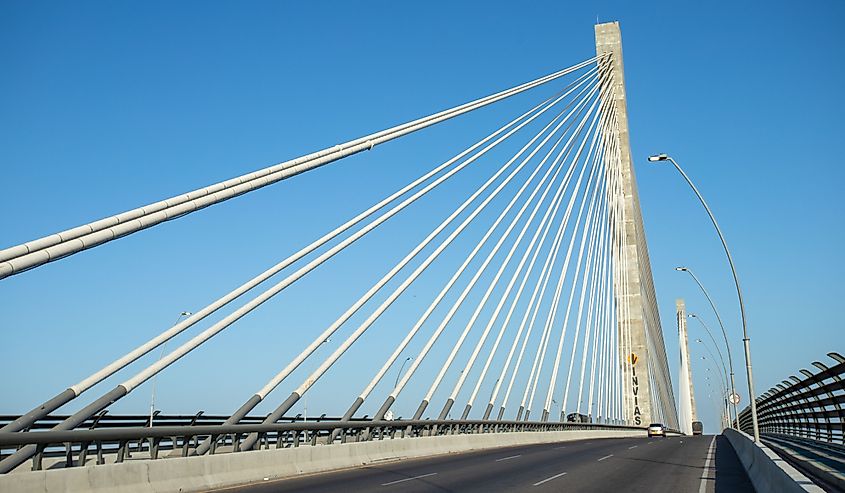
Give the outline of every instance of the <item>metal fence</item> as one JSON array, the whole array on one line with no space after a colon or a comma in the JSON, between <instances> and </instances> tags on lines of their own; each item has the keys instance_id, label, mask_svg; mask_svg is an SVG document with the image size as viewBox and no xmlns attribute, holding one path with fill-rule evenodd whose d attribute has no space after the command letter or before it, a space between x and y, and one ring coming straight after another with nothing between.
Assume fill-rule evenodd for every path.
<instances>
[{"instance_id":1,"label":"metal fence","mask_svg":"<svg viewBox=\"0 0 845 493\"><path fill-rule=\"evenodd\" d=\"M845 357L832 351L828 356L835 362L831 365L816 361L812 363L819 371L815 373L802 368L799 372L804 378L793 375L769 390L756 399L760 433L787 435L836 444L845 444L843 440L843 423L845 423ZM752 429L750 410L747 406L740 414L739 421L740 429L750 434Z\"/></svg>"},{"instance_id":2,"label":"metal fence","mask_svg":"<svg viewBox=\"0 0 845 493\"><path fill-rule=\"evenodd\" d=\"M288 418L290 422L267 424L256 422L232 425L199 423L213 421L222 422L226 417L204 416L200 415L163 417L153 422L178 422L178 425L149 426L149 417L137 416L99 416L77 429L65 431L34 431L10 433L0 433L0 460L27 446L36 446L36 453L32 456L31 470L38 470L55 467L77 467L94 464L119 463L128 460L154 460L167 457L186 457L195 454L196 447L206 439L210 439L209 454L242 452L241 443L248 437L257 438L256 445L250 449L272 449L391 439L454 435L518 432L546 432L572 430L646 430L641 427L605 424L526 421L454 420L409 420L375 421L365 419L341 421L336 418L319 417L320 421L302 421L300 417ZM55 416L32 428L42 430L63 417ZM0 416L0 420L11 420L12 416Z\"/></svg>"}]
</instances>

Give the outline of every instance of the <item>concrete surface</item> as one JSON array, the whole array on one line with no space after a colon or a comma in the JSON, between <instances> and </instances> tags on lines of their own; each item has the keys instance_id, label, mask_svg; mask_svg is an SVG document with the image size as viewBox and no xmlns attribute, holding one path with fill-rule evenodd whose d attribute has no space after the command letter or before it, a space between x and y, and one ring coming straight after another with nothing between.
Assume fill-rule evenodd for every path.
<instances>
[{"instance_id":1,"label":"concrete surface","mask_svg":"<svg viewBox=\"0 0 845 493\"><path fill-rule=\"evenodd\" d=\"M564 442L589 438L596 440L611 437L645 436L645 431L560 431L554 432L482 434L398 439L324 446L303 446L296 448L266 450L207 456L150 460L44 471L31 471L0 476L0 491L41 492L92 491L127 492L201 491L259 481L341 469L376 463L493 448L534 444Z\"/></svg>"},{"instance_id":2,"label":"concrete surface","mask_svg":"<svg viewBox=\"0 0 845 493\"><path fill-rule=\"evenodd\" d=\"M566 491L589 492L700 492L704 493L723 492L739 493L753 492L753 488L731 446L724 437L698 436L692 437L606 439L502 448L421 459L372 464L354 469L275 481L263 481L257 484L223 490L227 493L238 493L370 491L411 493L416 492L555 492Z\"/></svg>"},{"instance_id":3,"label":"concrete surface","mask_svg":"<svg viewBox=\"0 0 845 493\"><path fill-rule=\"evenodd\" d=\"M825 491L816 485L808 478L786 462L764 444L758 444L754 442L752 437L742 432L726 428L722 433L730 442L737 454L756 490L762 492L820 492Z\"/></svg>"}]
</instances>

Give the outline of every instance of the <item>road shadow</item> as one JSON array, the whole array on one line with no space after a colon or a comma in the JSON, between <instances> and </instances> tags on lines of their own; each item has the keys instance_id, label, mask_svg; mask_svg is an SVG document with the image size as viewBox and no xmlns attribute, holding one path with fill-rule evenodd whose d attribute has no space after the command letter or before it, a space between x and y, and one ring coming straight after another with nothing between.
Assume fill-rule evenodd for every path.
<instances>
[{"instance_id":1,"label":"road shadow","mask_svg":"<svg viewBox=\"0 0 845 493\"><path fill-rule=\"evenodd\" d=\"M715 460L715 490L717 493L740 492L753 492L755 491L736 453L727 438L722 435L716 435Z\"/></svg>"}]
</instances>

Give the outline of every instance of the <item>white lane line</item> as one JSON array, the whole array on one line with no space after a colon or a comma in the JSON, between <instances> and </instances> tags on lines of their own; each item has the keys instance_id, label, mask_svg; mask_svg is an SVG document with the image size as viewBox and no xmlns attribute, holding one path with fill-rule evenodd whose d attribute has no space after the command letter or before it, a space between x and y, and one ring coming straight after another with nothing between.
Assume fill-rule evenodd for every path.
<instances>
[{"instance_id":1,"label":"white lane line","mask_svg":"<svg viewBox=\"0 0 845 493\"><path fill-rule=\"evenodd\" d=\"M706 493L707 487L707 481L715 481L715 474L711 477L711 468L710 466L713 458L713 454L715 442L716 437L714 436L711 440L708 450L703 473L701 480L699 489L699 493Z\"/></svg>"},{"instance_id":2,"label":"white lane line","mask_svg":"<svg viewBox=\"0 0 845 493\"><path fill-rule=\"evenodd\" d=\"M496 459L496 462L512 459L516 458L521 457L521 454L517 455L502 458Z\"/></svg>"},{"instance_id":3,"label":"white lane line","mask_svg":"<svg viewBox=\"0 0 845 493\"><path fill-rule=\"evenodd\" d=\"M629 450L639 447L637 445L633 445L635 446L628 447Z\"/></svg>"},{"instance_id":4,"label":"white lane line","mask_svg":"<svg viewBox=\"0 0 845 493\"><path fill-rule=\"evenodd\" d=\"M561 447L556 447L556 449L564 449L568 447L565 446L559 446Z\"/></svg>"},{"instance_id":5,"label":"white lane line","mask_svg":"<svg viewBox=\"0 0 845 493\"><path fill-rule=\"evenodd\" d=\"M386 483L381 484L381 486L387 486L413 480L432 476L437 474L436 471L435 473L431 473L413 477L407 478L402 479Z\"/></svg>"},{"instance_id":6,"label":"white lane line","mask_svg":"<svg viewBox=\"0 0 845 493\"><path fill-rule=\"evenodd\" d=\"M563 476L567 474L567 472L562 472L564 473L561 473L545 479L533 484L533 486L538 486L543 484L547 482L558 478Z\"/></svg>"},{"instance_id":7,"label":"white lane line","mask_svg":"<svg viewBox=\"0 0 845 493\"><path fill-rule=\"evenodd\" d=\"M609 454L611 455L608 455L599 459L598 460L598 461L602 461L611 457L613 457L613 454Z\"/></svg>"}]
</instances>

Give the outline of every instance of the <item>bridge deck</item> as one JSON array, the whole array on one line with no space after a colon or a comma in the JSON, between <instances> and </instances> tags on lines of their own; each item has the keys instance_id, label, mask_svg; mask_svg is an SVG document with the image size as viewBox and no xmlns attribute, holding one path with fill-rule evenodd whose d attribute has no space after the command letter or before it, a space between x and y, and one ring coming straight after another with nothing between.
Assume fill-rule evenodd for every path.
<instances>
[{"instance_id":1,"label":"bridge deck","mask_svg":"<svg viewBox=\"0 0 845 493\"><path fill-rule=\"evenodd\" d=\"M819 485L831 491L845 491L845 447L834 444L819 442L815 440L776 434L765 434L762 438L763 442L779 455Z\"/></svg>"},{"instance_id":2,"label":"bridge deck","mask_svg":"<svg viewBox=\"0 0 845 493\"><path fill-rule=\"evenodd\" d=\"M668 491L722 491L741 492L754 490L732 447L724 437L703 436L656 439L633 438L594 440L504 448L416 460L386 463L337 472L263 483L225 490L246 493L310 491L399 491L406 493L417 491L562 491Z\"/></svg>"}]
</instances>

